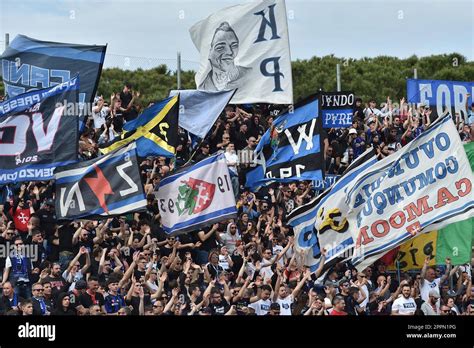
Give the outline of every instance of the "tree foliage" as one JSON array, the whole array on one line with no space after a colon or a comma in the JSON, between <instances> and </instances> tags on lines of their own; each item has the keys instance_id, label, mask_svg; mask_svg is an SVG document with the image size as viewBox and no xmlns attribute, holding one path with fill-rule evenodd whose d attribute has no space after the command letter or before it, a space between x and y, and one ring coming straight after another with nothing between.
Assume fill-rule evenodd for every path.
<instances>
[{"instance_id":1,"label":"tree foliage","mask_svg":"<svg viewBox=\"0 0 474 348\"><path fill-rule=\"evenodd\" d=\"M405 59L400 59L396 57L380 56L374 58L346 59L333 56L316 57L306 60L297 60L292 63L295 102L319 90L330 91L336 91L336 65L341 63L341 80L342 90L353 91L365 101L372 97L381 102L388 96L395 100L406 95L406 78L413 78L413 68L417 69L418 79L474 81L474 62L468 62L464 56L456 53L451 54L435 55L419 58L415 55ZM177 88L177 81L175 72L170 71L164 64L153 69L147 70L140 69L133 71L115 68L102 70L98 93L109 99L112 93L121 91L124 83L129 82L133 84L134 89L141 92L141 103L144 107L151 101L161 100L167 96L170 90ZM183 71L181 75L181 89L195 89L194 71ZM3 94L3 85L0 85L0 94Z\"/></svg>"}]
</instances>

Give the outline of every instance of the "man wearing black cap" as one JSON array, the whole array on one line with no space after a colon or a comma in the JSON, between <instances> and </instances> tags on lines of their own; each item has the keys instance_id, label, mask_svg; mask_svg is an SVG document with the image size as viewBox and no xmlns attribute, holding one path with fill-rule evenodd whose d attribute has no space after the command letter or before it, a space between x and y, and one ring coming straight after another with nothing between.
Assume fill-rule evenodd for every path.
<instances>
[{"instance_id":1,"label":"man wearing black cap","mask_svg":"<svg viewBox=\"0 0 474 348\"><path fill-rule=\"evenodd\" d=\"M42 208L37 212L37 216L39 217L41 225L41 229L46 233L46 240L54 234L56 229L56 225L57 219L55 211L55 201L52 199L48 199L44 204Z\"/></svg>"}]
</instances>

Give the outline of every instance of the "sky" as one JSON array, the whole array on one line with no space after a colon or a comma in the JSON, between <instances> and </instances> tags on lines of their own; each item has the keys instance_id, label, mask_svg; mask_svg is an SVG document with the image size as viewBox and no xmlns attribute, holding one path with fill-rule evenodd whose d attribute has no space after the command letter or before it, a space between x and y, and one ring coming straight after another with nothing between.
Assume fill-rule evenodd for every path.
<instances>
[{"instance_id":1,"label":"sky","mask_svg":"<svg viewBox=\"0 0 474 348\"><path fill-rule=\"evenodd\" d=\"M333 54L338 57L362 58L386 55L404 58L414 54L418 56L456 52L466 56L469 61L474 60L474 0L286 0L291 54L293 60ZM189 27L222 8L250 1L243 0L45 0L0 0L0 48L3 49L5 32L10 34L10 41L19 33L41 40L89 44L108 44L105 66L135 63L146 64L147 60L134 57L150 57L149 63L160 61L166 63L175 62L177 50L181 52L184 67L197 68L199 55L190 38Z\"/></svg>"}]
</instances>

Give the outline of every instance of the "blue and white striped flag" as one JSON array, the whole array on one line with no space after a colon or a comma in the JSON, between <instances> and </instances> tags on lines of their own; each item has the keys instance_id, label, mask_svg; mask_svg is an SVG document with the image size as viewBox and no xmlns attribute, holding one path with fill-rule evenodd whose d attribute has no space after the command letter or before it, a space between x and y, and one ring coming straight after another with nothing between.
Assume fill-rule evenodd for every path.
<instances>
[{"instance_id":1,"label":"blue and white striped flag","mask_svg":"<svg viewBox=\"0 0 474 348\"><path fill-rule=\"evenodd\" d=\"M295 238L295 249L302 251L306 254L305 264L314 272L319 266L321 255L321 250L323 247L327 251L324 270L341 260L349 257L354 244L353 238L349 228L350 227L345 216L349 208L345 203L345 190L349 183L377 162L373 149L369 149L362 154L348 167L345 173L339 178L335 184L308 203L292 211L287 217L289 225L293 227Z\"/></svg>"}]
</instances>

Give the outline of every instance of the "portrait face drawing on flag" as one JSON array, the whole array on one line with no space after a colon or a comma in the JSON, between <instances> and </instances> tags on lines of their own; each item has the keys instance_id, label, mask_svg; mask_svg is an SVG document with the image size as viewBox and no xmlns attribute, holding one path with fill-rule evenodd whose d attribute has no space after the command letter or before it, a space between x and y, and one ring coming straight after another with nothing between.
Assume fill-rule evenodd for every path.
<instances>
[{"instance_id":1,"label":"portrait face drawing on flag","mask_svg":"<svg viewBox=\"0 0 474 348\"><path fill-rule=\"evenodd\" d=\"M212 69L198 88L213 91L229 90L237 87L242 84L246 75L252 68L236 65L235 58L236 60L239 50L239 39L235 32L228 22L222 22L216 29L212 40L208 59Z\"/></svg>"}]
</instances>

